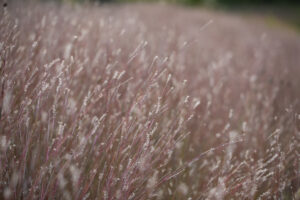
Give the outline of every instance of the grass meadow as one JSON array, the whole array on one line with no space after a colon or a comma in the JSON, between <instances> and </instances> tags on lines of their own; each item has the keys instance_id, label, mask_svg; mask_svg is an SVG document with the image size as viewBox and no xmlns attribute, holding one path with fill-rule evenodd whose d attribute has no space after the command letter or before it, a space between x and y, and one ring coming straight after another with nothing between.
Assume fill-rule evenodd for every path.
<instances>
[{"instance_id":1,"label":"grass meadow","mask_svg":"<svg viewBox=\"0 0 300 200\"><path fill-rule=\"evenodd\" d=\"M59 199L148 200L253 199L267 199L300 200L300 37L298 33L280 28L267 26L264 22L219 11L187 8L162 4L132 4L99 6L70 4L8 2L8 6L0 9L0 191L1 199Z\"/></svg>"}]
</instances>

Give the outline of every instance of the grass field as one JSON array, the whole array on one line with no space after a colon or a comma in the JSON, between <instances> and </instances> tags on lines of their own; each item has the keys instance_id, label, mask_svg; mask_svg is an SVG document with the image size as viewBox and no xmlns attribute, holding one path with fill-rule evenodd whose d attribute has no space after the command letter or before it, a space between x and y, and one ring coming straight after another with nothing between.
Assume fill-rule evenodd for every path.
<instances>
[{"instance_id":1,"label":"grass field","mask_svg":"<svg viewBox=\"0 0 300 200\"><path fill-rule=\"evenodd\" d=\"M300 199L300 36L295 32L276 26L268 26L264 22L218 11L184 8L171 5L149 4L112 5L99 7L84 5L53 4L49 3L40 4L15 2L1 9L0 16L0 118L0 199L136 199L167 199L174 200L189 199Z\"/></svg>"}]
</instances>

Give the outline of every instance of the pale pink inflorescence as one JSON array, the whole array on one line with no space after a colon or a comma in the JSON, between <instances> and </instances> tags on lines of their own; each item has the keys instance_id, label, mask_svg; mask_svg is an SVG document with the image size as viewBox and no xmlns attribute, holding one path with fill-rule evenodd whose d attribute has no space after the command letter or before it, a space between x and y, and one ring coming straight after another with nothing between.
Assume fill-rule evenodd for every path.
<instances>
[{"instance_id":1,"label":"pale pink inflorescence","mask_svg":"<svg viewBox=\"0 0 300 200\"><path fill-rule=\"evenodd\" d=\"M221 13L214 13L203 10L190 10L173 6L153 5L131 5L94 7L90 6L20 3L14 2L0 12L0 65L1 83L0 160L0 196L5 199L217 199L298 199L300 190L299 157L300 107L299 103L300 67L300 41L298 35L251 23L247 20Z\"/></svg>"}]
</instances>

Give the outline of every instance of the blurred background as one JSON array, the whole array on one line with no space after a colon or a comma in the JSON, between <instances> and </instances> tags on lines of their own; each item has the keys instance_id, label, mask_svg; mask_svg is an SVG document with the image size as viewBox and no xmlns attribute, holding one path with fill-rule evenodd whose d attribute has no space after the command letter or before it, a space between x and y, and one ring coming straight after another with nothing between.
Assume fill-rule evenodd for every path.
<instances>
[{"instance_id":1,"label":"blurred background","mask_svg":"<svg viewBox=\"0 0 300 200\"><path fill-rule=\"evenodd\" d=\"M113 4L136 3L154 3L173 4L190 7L196 8L203 7L216 10L220 10L241 15L253 17L259 16L258 20L262 20L268 24L268 25L273 26L290 29L300 33L300 0L29 0L27 1L40 2L54 2L59 3L82 4Z\"/></svg>"},{"instance_id":2,"label":"blurred background","mask_svg":"<svg viewBox=\"0 0 300 200\"><path fill-rule=\"evenodd\" d=\"M195 5L227 5L231 6L240 5L262 5L279 4L284 5L295 4L299 4L299 0L40 0L43 1L56 1L63 2L61 1L70 2L120 2L168 2Z\"/></svg>"}]
</instances>

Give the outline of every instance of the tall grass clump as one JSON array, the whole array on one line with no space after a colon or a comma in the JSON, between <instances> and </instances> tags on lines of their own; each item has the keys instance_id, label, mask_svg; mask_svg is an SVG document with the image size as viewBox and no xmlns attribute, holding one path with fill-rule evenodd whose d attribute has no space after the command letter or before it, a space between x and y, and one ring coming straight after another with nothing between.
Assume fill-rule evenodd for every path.
<instances>
[{"instance_id":1,"label":"tall grass clump","mask_svg":"<svg viewBox=\"0 0 300 200\"><path fill-rule=\"evenodd\" d=\"M300 48L299 36L286 32L266 28L261 24L254 24L228 15L184 10L176 7L148 5L97 7L71 5L39 4L14 2L7 8L2 8L0 15L0 72L1 76L0 89L0 194L3 199L225 199L300 199L300 134L299 78Z\"/></svg>"}]
</instances>

